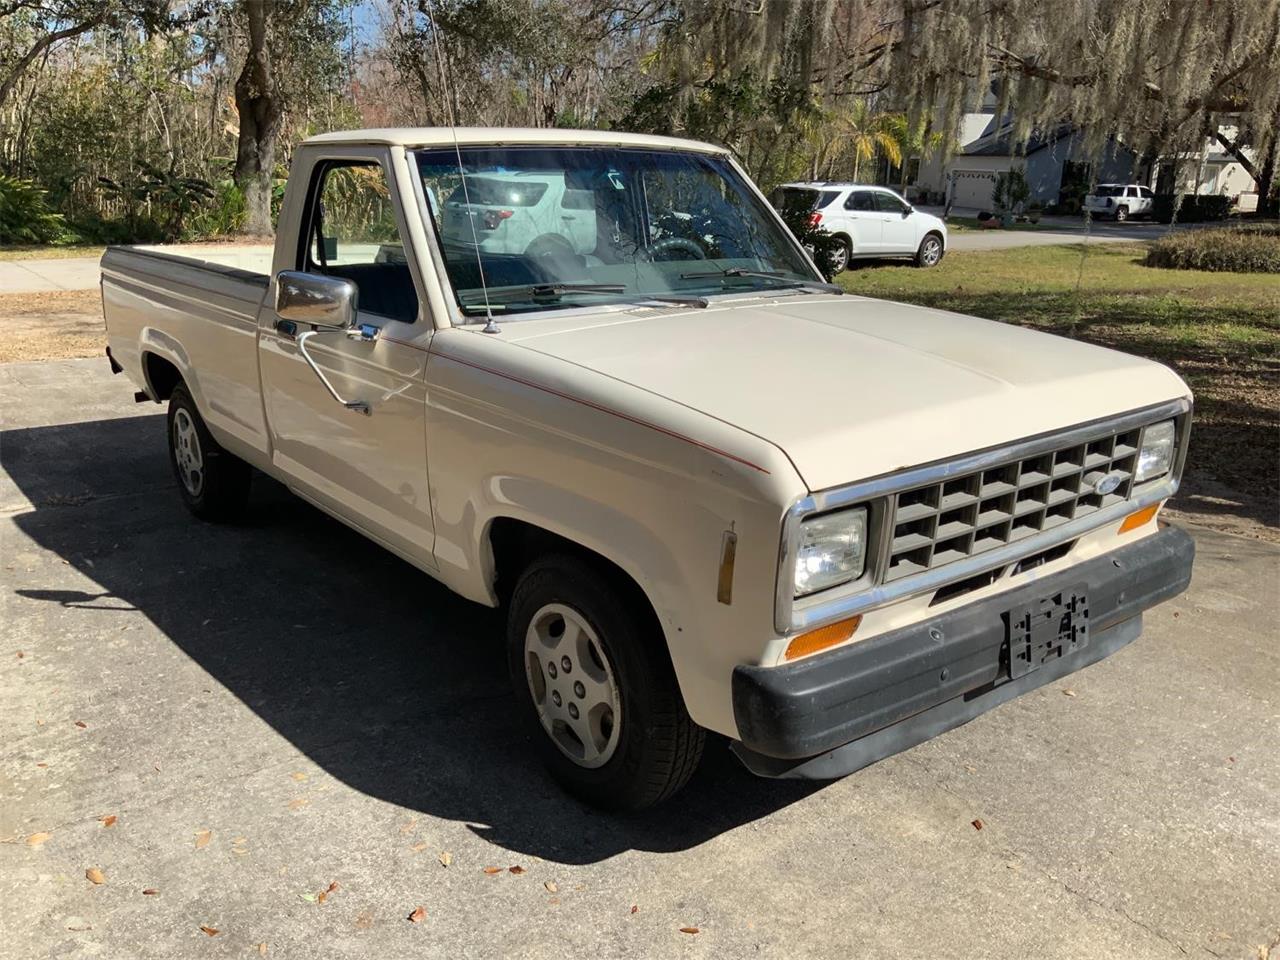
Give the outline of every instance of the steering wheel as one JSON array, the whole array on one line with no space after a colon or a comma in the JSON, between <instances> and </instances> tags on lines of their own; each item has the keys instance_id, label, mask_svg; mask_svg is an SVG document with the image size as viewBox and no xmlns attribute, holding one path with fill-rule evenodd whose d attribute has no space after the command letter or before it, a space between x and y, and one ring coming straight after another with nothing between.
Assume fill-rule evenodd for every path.
<instances>
[{"instance_id":1,"label":"steering wheel","mask_svg":"<svg viewBox=\"0 0 1280 960\"><path fill-rule=\"evenodd\" d=\"M660 259L662 254L672 251L680 251L690 255L688 259L706 260L707 256L705 250L693 240L681 237L670 237L658 241L649 248L648 257L649 261L656 261Z\"/></svg>"}]
</instances>

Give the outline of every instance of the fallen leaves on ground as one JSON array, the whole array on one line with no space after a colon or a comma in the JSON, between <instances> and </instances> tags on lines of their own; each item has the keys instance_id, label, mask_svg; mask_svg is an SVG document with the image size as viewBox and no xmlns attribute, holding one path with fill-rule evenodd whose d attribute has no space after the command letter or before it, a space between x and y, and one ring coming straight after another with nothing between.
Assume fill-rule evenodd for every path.
<instances>
[{"instance_id":1,"label":"fallen leaves on ground","mask_svg":"<svg viewBox=\"0 0 1280 960\"><path fill-rule=\"evenodd\" d=\"M158 895L160 891L154 888L145 888L140 892L145 896L153 896Z\"/></svg>"},{"instance_id":2,"label":"fallen leaves on ground","mask_svg":"<svg viewBox=\"0 0 1280 960\"><path fill-rule=\"evenodd\" d=\"M452 854L448 851L443 851L438 855L438 859L442 867L449 867L452 862Z\"/></svg>"},{"instance_id":3,"label":"fallen leaves on ground","mask_svg":"<svg viewBox=\"0 0 1280 960\"><path fill-rule=\"evenodd\" d=\"M288 808L292 810L297 810L307 805L309 802L307 798L297 798L288 802Z\"/></svg>"},{"instance_id":4,"label":"fallen leaves on ground","mask_svg":"<svg viewBox=\"0 0 1280 960\"><path fill-rule=\"evenodd\" d=\"M521 875L525 873L526 869L519 865L513 865L508 868L508 872L514 875Z\"/></svg>"},{"instance_id":5,"label":"fallen leaves on ground","mask_svg":"<svg viewBox=\"0 0 1280 960\"><path fill-rule=\"evenodd\" d=\"M219 934L219 930L210 926L202 925L198 928L210 938Z\"/></svg>"},{"instance_id":6,"label":"fallen leaves on ground","mask_svg":"<svg viewBox=\"0 0 1280 960\"><path fill-rule=\"evenodd\" d=\"M696 927L682 927L679 932L691 935L695 935L700 933L700 929Z\"/></svg>"},{"instance_id":7,"label":"fallen leaves on ground","mask_svg":"<svg viewBox=\"0 0 1280 960\"><path fill-rule=\"evenodd\" d=\"M196 832L195 848L200 849L208 846L211 840L213 835L211 830L205 829Z\"/></svg>"},{"instance_id":8,"label":"fallen leaves on ground","mask_svg":"<svg viewBox=\"0 0 1280 960\"><path fill-rule=\"evenodd\" d=\"M291 774L291 778L295 781L301 782L307 780L307 774L299 771Z\"/></svg>"},{"instance_id":9,"label":"fallen leaves on ground","mask_svg":"<svg viewBox=\"0 0 1280 960\"><path fill-rule=\"evenodd\" d=\"M971 823L975 830L980 831L984 828L984 822L980 819L974 819Z\"/></svg>"},{"instance_id":10,"label":"fallen leaves on ground","mask_svg":"<svg viewBox=\"0 0 1280 960\"><path fill-rule=\"evenodd\" d=\"M268 952L268 946L266 942L261 942L257 944L257 949L258 953L262 956L266 956Z\"/></svg>"},{"instance_id":11,"label":"fallen leaves on ground","mask_svg":"<svg viewBox=\"0 0 1280 960\"><path fill-rule=\"evenodd\" d=\"M48 766L49 765L45 762L37 762L36 765L39 768L47 768Z\"/></svg>"},{"instance_id":12,"label":"fallen leaves on ground","mask_svg":"<svg viewBox=\"0 0 1280 960\"><path fill-rule=\"evenodd\" d=\"M496 875L503 872L503 868L496 866L487 866L483 868L483 872L487 875Z\"/></svg>"},{"instance_id":13,"label":"fallen leaves on ground","mask_svg":"<svg viewBox=\"0 0 1280 960\"><path fill-rule=\"evenodd\" d=\"M325 890L317 894L316 898L317 902L323 904L331 893L335 892L339 889L339 885L337 881L333 881Z\"/></svg>"},{"instance_id":14,"label":"fallen leaves on ground","mask_svg":"<svg viewBox=\"0 0 1280 960\"><path fill-rule=\"evenodd\" d=\"M81 720L74 721L75 726L81 729L87 729L87 723Z\"/></svg>"},{"instance_id":15,"label":"fallen leaves on ground","mask_svg":"<svg viewBox=\"0 0 1280 960\"><path fill-rule=\"evenodd\" d=\"M106 879L101 869L95 867L86 869L85 874L86 878L92 883L96 885L100 885L105 883Z\"/></svg>"},{"instance_id":16,"label":"fallen leaves on ground","mask_svg":"<svg viewBox=\"0 0 1280 960\"><path fill-rule=\"evenodd\" d=\"M549 880L544 882L544 888L549 892L553 894L558 892L558 885L553 881Z\"/></svg>"},{"instance_id":17,"label":"fallen leaves on ground","mask_svg":"<svg viewBox=\"0 0 1280 960\"><path fill-rule=\"evenodd\" d=\"M18 649L17 653L17 657L18 659L22 659L26 656L25 655L24 651Z\"/></svg>"},{"instance_id":18,"label":"fallen leaves on ground","mask_svg":"<svg viewBox=\"0 0 1280 960\"><path fill-rule=\"evenodd\" d=\"M427 915L424 907L418 906L408 915L407 919L412 923L419 923L423 921Z\"/></svg>"},{"instance_id":19,"label":"fallen leaves on ground","mask_svg":"<svg viewBox=\"0 0 1280 960\"><path fill-rule=\"evenodd\" d=\"M413 831L417 823L417 819L411 819L400 827L400 832L403 834L407 834Z\"/></svg>"},{"instance_id":20,"label":"fallen leaves on ground","mask_svg":"<svg viewBox=\"0 0 1280 960\"><path fill-rule=\"evenodd\" d=\"M113 814L109 814L98 817L98 819L104 828L111 828L117 821L117 816Z\"/></svg>"},{"instance_id":21,"label":"fallen leaves on ground","mask_svg":"<svg viewBox=\"0 0 1280 960\"><path fill-rule=\"evenodd\" d=\"M630 909L630 914L633 915L637 914L639 909L638 906L633 904Z\"/></svg>"},{"instance_id":22,"label":"fallen leaves on ground","mask_svg":"<svg viewBox=\"0 0 1280 960\"><path fill-rule=\"evenodd\" d=\"M78 932L83 932L92 929L91 925L86 919L78 917L68 917L66 927L67 931Z\"/></svg>"},{"instance_id":23,"label":"fallen leaves on ground","mask_svg":"<svg viewBox=\"0 0 1280 960\"><path fill-rule=\"evenodd\" d=\"M26 838L26 842L28 846L35 847L40 846L51 838L52 834L48 832L39 832L31 835Z\"/></svg>"},{"instance_id":24,"label":"fallen leaves on ground","mask_svg":"<svg viewBox=\"0 0 1280 960\"><path fill-rule=\"evenodd\" d=\"M430 844L425 841L415 844L410 847L411 851L416 853L420 853L427 849Z\"/></svg>"},{"instance_id":25,"label":"fallen leaves on ground","mask_svg":"<svg viewBox=\"0 0 1280 960\"><path fill-rule=\"evenodd\" d=\"M1068 688L1063 690L1063 695L1074 698L1078 695L1073 689Z\"/></svg>"}]
</instances>

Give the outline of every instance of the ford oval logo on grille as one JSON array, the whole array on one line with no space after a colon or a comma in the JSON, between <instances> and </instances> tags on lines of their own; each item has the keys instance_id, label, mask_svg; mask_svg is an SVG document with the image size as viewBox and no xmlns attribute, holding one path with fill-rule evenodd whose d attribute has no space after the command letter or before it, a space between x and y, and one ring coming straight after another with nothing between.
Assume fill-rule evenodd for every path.
<instances>
[{"instance_id":1,"label":"ford oval logo on grille","mask_svg":"<svg viewBox=\"0 0 1280 960\"><path fill-rule=\"evenodd\" d=\"M1123 482L1126 475L1120 472L1111 472L1103 476L1093 483L1093 488L1096 493L1100 495L1106 495L1115 491Z\"/></svg>"}]
</instances>

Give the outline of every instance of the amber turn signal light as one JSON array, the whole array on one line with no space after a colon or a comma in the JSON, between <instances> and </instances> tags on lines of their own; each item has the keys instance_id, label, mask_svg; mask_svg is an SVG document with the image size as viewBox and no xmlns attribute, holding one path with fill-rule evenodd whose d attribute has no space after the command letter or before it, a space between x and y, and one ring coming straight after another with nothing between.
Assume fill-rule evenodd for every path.
<instances>
[{"instance_id":1,"label":"amber turn signal light","mask_svg":"<svg viewBox=\"0 0 1280 960\"><path fill-rule=\"evenodd\" d=\"M1157 513L1161 504L1156 503L1132 514L1125 518L1118 531L1121 534L1140 528L1151 520Z\"/></svg>"},{"instance_id":2,"label":"amber turn signal light","mask_svg":"<svg viewBox=\"0 0 1280 960\"><path fill-rule=\"evenodd\" d=\"M862 619L860 615L793 637L784 654L784 659L790 661L828 648L844 642L853 636Z\"/></svg>"}]
</instances>

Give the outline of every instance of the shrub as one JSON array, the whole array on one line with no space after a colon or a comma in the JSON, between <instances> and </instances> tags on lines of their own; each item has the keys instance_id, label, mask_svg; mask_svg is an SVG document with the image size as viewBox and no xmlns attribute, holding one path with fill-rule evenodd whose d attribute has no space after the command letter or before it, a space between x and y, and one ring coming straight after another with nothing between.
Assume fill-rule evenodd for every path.
<instances>
[{"instance_id":1,"label":"shrub","mask_svg":"<svg viewBox=\"0 0 1280 960\"><path fill-rule=\"evenodd\" d=\"M835 258L839 243L835 236L819 225L813 222L812 212L804 203L786 202L777 211L799 243L808 250L815 264L826 279L831 282L835 274Z\"/></svg>"},{"instance_id":2,"label":"shrub","mask_svg":"<svg viewBox=\"0 0 1280 960\"><path fill-rule=\"evenodd\" d=\"M38 244L68 242L74 238L70 236L62 216L47 208L46 191L31 181L0 174L0 244Z\"/></svg>"},{"instance_id":3,"label":"shrub","mask_svg":"<svg viewBox=\"0 0 1280 960\"><path fill-rule=\"evenodd\" d=\"M1145 262L1147 266L1174 269L1188 269L1223 272L1280 273L1280 224L1261 224L1253 226L1209 229L1178 232L1156 241L1149 248Z\"/></svg>"},{"instance_id":4,"label":"shrub","mask_svg":"<svg viewBox=\"0 0 1280 960\"><path fill-rule=\"evenodd\" d=\"M1181 223L1189 223L1226 220L1231 200L1226 196L1185 194L1177 213L1177 220ZM1161 223L1169 223L1173 221L1173 208L1175 197L1171 195L1157 195L1154 199L1152 216Z\"/></svg>"}]
</instances>

